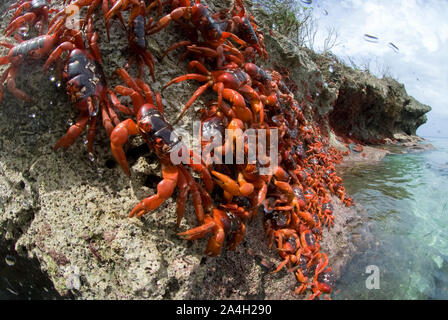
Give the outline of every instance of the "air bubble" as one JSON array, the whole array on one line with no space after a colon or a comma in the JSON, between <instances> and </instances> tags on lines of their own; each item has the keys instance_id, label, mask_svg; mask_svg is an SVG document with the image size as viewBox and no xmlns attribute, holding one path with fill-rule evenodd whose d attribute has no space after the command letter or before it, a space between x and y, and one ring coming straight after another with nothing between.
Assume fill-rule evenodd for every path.
<instances>
[{"instance_id":1,"label":"air bubble","mask_svg":"<svg viewBox=\"0 0 448 320\"><path fill-rule=\"evenodd\" d=\"M89 152L88 155L89 160L92 162L96 161L95 160L95 155L94 157L93 153Z\"/></svg>"},{"instance_id":2,"label":"air bubble","mask_svg":"<svg viewBox=\"0 0 448 320\"><path fill-rule=\"evenodd\" d=\"M334 69L332 65L330 65L329 68L329 72L332 73L334 72Z\"/></svg>"},{"instance_id":3,"label":"air bubble","mask_svg":"<svg viewBox=\"0 0 448 320\"><path fill-rule=\"evenodd\" d=\"M12 289L8 287L5 289L7 290L11 293L15 295L20 295Z\"/></svg>"},{"instance_id":4,"label":"air bubble","mask_svg":"<svg viewBox=\"0 0 448 320\"><path fill-rule=\"evenodd\" d=\"M25 27L21 27L19 30L19 32L22 37L27 37L28 35L29 28L28 30L28 28L24 26Z\"/></svg>"},{"instance_id":5,"label":"air bubble","mask_svg":"<svg viewBox=\"0 0 448 320\"><path fill-rule=\"evenodd\" d=\"M73 122L70 118L68 121L67 119L67 124L70 126L74 125L73 124Z\"/></svg>"},{"instance_id":6,"label":"air bubble","mask_svg":"<svg viewBox=\"0 0 448 320\"><path fill-rule=\"evenodd\" d=\"M57 81L56 83L56 87L59 88L60 88L62 84L61 81Z\"/></svg>"},{"instance_id":7,"label":"air bubble","mask_svg":"<svg viewBox=\"0 0 448 320\"><path fill-rule=\"evenodd\" d=\"M51 82L55 82L56 81L56 77L53 75L52 76L51 75L49 79Z\"/></svg>"},{"instance_id":8,"label":"air bubble","mask_svg":"<svg viewBox=\"0 0 448 320\"><path fill-rule=\"evenodd\" d=\"M8 255L5 257L5 261L8 266L14 266L16 262L16 261L15 257L11 256L12 255Z\"/></svg>"},{"instance_id":9,"label":"air bubble","mask_svg":"<svg viewBox=\"0 0 448 320\"><path fill-rule=\"evenodd\" d=\"M36 114L32 113L34 114L29 115L30 118L35 118L36 116Z\"/></svg>"}]
</instances>

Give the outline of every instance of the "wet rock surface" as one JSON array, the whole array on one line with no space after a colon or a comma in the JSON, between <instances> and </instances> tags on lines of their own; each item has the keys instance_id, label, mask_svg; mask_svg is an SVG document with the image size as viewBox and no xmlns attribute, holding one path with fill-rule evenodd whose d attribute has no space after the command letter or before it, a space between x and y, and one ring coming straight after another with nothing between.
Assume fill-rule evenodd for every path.
<instances>
[{"instance_id":1,"label":"wet rock surface","mask_svg":"<svg viewBox=\"0 0 448 320\"><path fill-rule=\"evenodd\" d=\"M133 139L126 148L132 176L128 178L115 163L110 150L109 141L103 129L98 126L93 154L88 154L83 135L65 152L54 152L52 147L79 115L65 94L64 88L49 80L50 74L42 76L42 61L22 65L16 84L34 98L32 104L17 100L6 89L0 109L0 247L5 248L3 256L17 254L25 261L29 261L29 270L40 268L42 277L33 285L43 298L112 299L301 299L293 293L296 283L294 275L283 270L272 275L261 260L275 266L281 262L278 254L268 247L268 241L264 235L263 218L261 213L247 225L247 234L243 242L232 252L224 250L221 256L214 258L205 257L203 253L207 239L191 242L179 239L175 234L196 225L193 206L188 200L186 215L179 228L176 227L175 201L176 193L157 210L144 216L141 220L127 218L129 211L142 199L154 193L160 175L160 166L155 156L142 146L140 138ZM265 31L267 47L273 62L281 63L291 71L291 77L299 86L297 100L308 94L315 99L315 104L322 114L331 112L331 106L338 98L338 86L321 89L319 83L325 82L321 69L310 57L306 50L295 48L281 36L274 38ZM336 277L356 249L356 243L351 236L351 230L363 222L362 207L347 208L334 198L335 227L323 233L322 251L327 253ZM156 83L146 78L155 92L173 77L186 73L186 62L178 62L179 51L160 61L163 50L180 39L181 29L171 25L166 30L148 38L148 48L156 59ZM110 77L113 71L127 62L125 34L117 20L111 24L111 42L107 43L102 19L96 19L95 25L100 31L100 46L104 61L105 73ZM198 85L195 81L187 81L164 90L163 100L167 119L172 122ZM192 121L198 118L195 112L215 94L205 94L186 114L180 125L190 130ZM19 277L14 266L2 265L8 271L1 276L13 280ZM230 6L227 1L209 1L211 10L217 10ZM36 298L12 283L9 287L23 297ZM4 30L11 14L1 19L0 29ZM2 13L14 1L6 1L0 8ZM109 84L111 88L120 83L118 79L111 78ZM62 0L51 2L60 9ZM1 55L7 54L7 50L2 48ZM0 289L8 295L7 287ZM0 41L11 41L1 36Z\"/></svg>"}]
</instances>

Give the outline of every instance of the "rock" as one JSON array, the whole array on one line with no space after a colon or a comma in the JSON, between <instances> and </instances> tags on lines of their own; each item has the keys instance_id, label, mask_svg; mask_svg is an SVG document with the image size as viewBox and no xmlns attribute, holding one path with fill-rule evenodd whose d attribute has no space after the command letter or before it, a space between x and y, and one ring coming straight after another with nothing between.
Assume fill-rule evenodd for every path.
<instances>
[{"instance_id":1,"label":"rock","mask_svg":"<svg viewBox=\"0 0 448 320\"><path fill-rule=\"evenodd\" d=\"M339 91L335 100L329 100L327 104L319 108L320 115L329 117L329 126L339 135L346 136L366 143L381 143L387 138L392 138L397 135L415 136L417 128L427 121L425 114L431 110L429 106L422 104L407 94L404 85L391 78L386 77L381 79L362 71L350 68L340 62L336 57L329 53L322 55L309 51L309 56L319 67L322 72L324 81Z\"/></svg>"},{"instance_id":2,"label":"rock","mask_svg":"<svg viewBox=\"0 0 448 320\"><path fill-rule=\"evenodd\" d=\"M384 149L380 147L363 146L363 151L358 153L352 151L348 156L344 157L343 162L337 166L341 167L350 166L355 162L361 162L367 164L373 164L377 163L383 159L386 155L392 153L392 152Z\"/></svg>"},{"instance_id":3,"label":"rock","mask_svg":"<svg viewBox=\"0 0 448 320\"><path fill-rule=\"evenodd\" d=\"M0 109L0 173L0 247L10 248L1 252L5 256L13 251L23 259L33 262L33 273L37 265L51 281L56 291L64 297L84 299L301 299L292 293L296 284L293 274L285 271L270 275L262 260L276 266L281 262L277 253L268 248L261 214L248 224L246 238L234 252L224 251L220 257L210 258L203 255L207 239L191 242L182 240L175 234L197 225L190 200L181 226L176 229L175 194L158 209L139 220L127 218L130 210L142 199L155 192L156 181L160 176L160 166L156 158L143 147L139 138L133 139L126 149L132 177L127 177L115 163L110 151L109 141L103 129L98 125L93 157L88 153L81 137L65 152L54 152L52 147L78 115L62 88L58 88L41 73L42 62L25 63L18 72L17 85L33 97L33 104L17 100L6 89ZM309 50L295 47L283 35L265 33L267 47L273 62L290 69L292 80L298 85L297 100L311 99L307 113L310 118L312 106L322 118L329 114L330 123L324 123L329 133L343 129L349 124L355 134L366 139L396 133L413 134L418 123L423 123L425 107L405 96L403 87L391 80L380 80L368 77L335 63L331 75L327 74L329 60L320 63ZM349 238L350 225L363 223L358 207L347 209L335 198L335 227L325 231L321 249L328 254L337 278L356 248ZM186 72L187 63L178 61L178 52L160 60L163 50L182 39L180 28L173 25L149 38L149 49L156 58L156 82L146 79L154 91L159 91L164 83ZM106 42L103 19L96 19L103 63L112 88L121 81L110 77L113 71L127 63L125 32L118 21L111 22L111 43ZM195 81L187 81L164 90L163 101L166 116L172 123L198 85ZM207 93L186 113L180 126L188 131L197 117L194 111L204 105L215 93ZM353 105L360 118L338 123L349 105ZM228 1L206 1L214 11L230 6ZM1 18L0 27L3 31L11 17L12 11ZM62 8L62 0L54 0L51 7L58 9ZM1 13L14 1L10 0L0 5ZM382 126L378 122L383 115L388 119ZM258 12L256 16L262 26L262 13ZM374 116L374 123L368 121L370 113ZM0 41L11 41L2 35Z\"/></svg>"}]
</instances>

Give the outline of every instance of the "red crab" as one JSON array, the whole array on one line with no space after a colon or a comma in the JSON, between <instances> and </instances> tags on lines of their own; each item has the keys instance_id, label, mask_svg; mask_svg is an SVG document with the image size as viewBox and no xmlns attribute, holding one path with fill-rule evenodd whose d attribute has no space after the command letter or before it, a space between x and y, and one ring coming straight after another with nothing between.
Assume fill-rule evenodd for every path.
<instances>
[{"instance_id":1,"label":"red crab","mask_svg":"<svg viewBox=\"0 0 448 320\"><path fill-rule=\"evenodd\" d=\"M185 105L178 119L180 119L183 115L199 96L203 94L207 88L212 87L218 94L218 106L220 106L223 98L232 102L233 106L238 112L247 114L245 100L242 94L249 99L254 113L259 115L259 124L263 123L264 116L263 109L263 105L257 92L251 86L251 80L245 71L234 64L230 64L222 69L210 72L203 64L198 61L191 61L189 67L195 68L203 74L189 74L175 78L168 82L163 88L164 89L172 84L191 79L206 83L199 88ZM244 121L246 119L240 119Z\"/></svg>"},{"instance_id":2,"label":"red crab","mask_svg":"<svg viewBox=\"0 0 448 320\"><path fill-rule=\"evenodd\" d=\"M109 11L109 4L110 0L77 0L73 2L64 0L64 5L69 4L71 5L66 7L57 13L56 14L49 23L50 27L55 23L59 21L64 21L69 17L74 14L73 9L77 7L78 11L85 7L88 7L87 13L84 19L86 22L90 19L95 10L101 3L103 15L106 16ZM108 39L110 39L109 22L105 20L105 25ZM119 11L117 14L124 25L123 19Z\"/></svg>"},{"instance_id":3,"label":"red crab","mask_svg":"<svg viewBox=\"0 0 448 320\"><path fill-rule=\"evenodd\" d=\"M15 81L15 77L18 69L25 59L34 60L45 58L56 45L61 37L64 29L61 28L62 24L58 24L45 35L41 36L25 41L23 41L17 45L1 42L0 45L1 45L10 49L8 55L0 58L0 65L12 64L5 70L0 79L0 103L3 95L3 84L6 80L8 90L13 93L16 98L28 101L32 99L24 92L16 87Z\"/></svg>"},{"instance_id":4,"label":"red crab","mask_svg":"<svg viewBox=\"0 0 448 320\"><path fill-rule=\"evenodd\" d=\"M196 30L200 32L206 43L216 48L227 39L230 38L241 45L245 45L246 43L231 32L222 31L219 21L215 20L212 14L207 7L201 4L199 0L195 0L195 5L190 6L190 0L186 0L182 2L185 6L176 8L169 14L161 18L148 32L148 34L153 34L161 30L169 25L171 21L175 20L180 22L182 18L192 23L193 27L183 24L184 28L189 28L192 30Z\"/></svg>"},{"instance_id":5,"label":"red crab","mask_svg":"<svg viewBox=\"0 0 448 320\"><path fill-rule=\"evenodd\" d=\"M282 263L271 273L276 273L278 272L289 263L296 263L298 258L298 253L300 256L300 248L301 246L299 237L296 231L297 230L284 228L285 229L281 229L273 231L273 235L276 239L277 249L280 255L283 259Z\"/></svg>"},{"instance_id":6,"label":"red crab","mask_svg":"<svg viewBox=\"0 0 448 320\"><path fill-rule=\"evenodd\" d=\"M309 300L313 300L317 298L324 293L331 293L332 289L334 285L334 276L330 267L328 267L328 259L326 253L319 253L319 262L317 265L314 276L311 288L312 288L313 294L309 298Z\"/></svg>"},{"instance_id":7,"label":"red crab","mask_svg":"<svg viewBox=\"0 0 448 320\"><path fill-rule=\"evenodd\" d=\"M228 250L234 250L242 240L246 232L246 228L241 218L231 211L223 208L225 210L214 208L211 215L206 215L203 224L197 227L181 233L177 234L185 240L194 240L202 238L208 234L212 233L213 235L208 242L205 254L211 256L216 256L221 252L224 241L227 237L229 239Z\"/></svg>"},{"instance_id":8,"label":"red crab","mask_svg":"<svg viewBox=\"0 0 448 320\"><path fill-rule=\"evenodd\" d=\"M157 194L144 199L130 212L129 217L139 217L158 207L171 196L177 186L180 191L177 202L178 224L183 216L188 189L192 192L194 204L198 221L202 223L204 219L203 203L208 210L211 204L211 199L208 193L204 191L200 185L196 183L182 164L174 165L171 160L170 152L186 152L188 159L196 156L185 148L178 135L174 133L172 126L166 121L163 115L163 107L161 103L161 98L157 98L157 107L155 106L150 88L140 80L131 78L124 69L119 69L118 72L129 87L118 86L114 89L119 94L131 97L137 118L137 124L131 119L125 120L115 127L111 135L111 149L116 160L126 174L130 174L125 154L123 149L123 145L131 135L140 135L145 141L151 150L154 150L161 162L163 179L157 186ZM201 173L207 191L211 191L213 184L210 174L201 161L198 165L190 161L189 166Z\"/></svg>"},{"instance_id":9,"label":"red crab","mask_svg":"<svg viewBox=\"0 0 448 320\"><path fill-rule=\"evenodd\" d=\"M137 63L139 72L138 73L138 78L142 78L144 65L145 65L149 68L152 79L155 81L154 68L154 59L150 52L147 49L147 43L146 39L145 34L147 27L145 15L145 8L144 3L142 0L140 6L136 7L131 12L129 18L129 25L130 27L128 33L129 50L131 54L131 56L126 65L125 68L129 68L131 64L135 61ZM151 22L150 19L149 26Z\"/></svg>"},{"instance_id":10,"label":"red crab","mask_svg":"<svg viewBox=\"0 0 448 320\"><path fill-rule=\"evenodd\" d=\"M44 66L44 71L46 71L52 63L57 62L63 52L70 51L66 61L63 74L63 78L67 80L66 90L72 101L80 112L77 122L69 128L66 134L58 141L54 147L55 150L62 147L65 150L81 135L89 122L88 139L88 151L92 153L98 112L101 112L103 124L109 137L114 127L120 122L112 106L107 94L108 90L106 79L101 63L101 57L97 43L98 36L97 32L92 32L92 20L89 19L87 30L87 36L90 52L87 51L80 31L74 34L73 38L69 41L61 43L50 55Z\"/></svg>"},{"instance_id":11,"label":"red crab","mask_svg":"<svg viewBox=\"0 0 448 320\"><path fill-rule=\"evenodd\" d=\"M282 181L275 181L275 185L284 193L288 196L289 205L293 208L296 215L302 219L312 228L314 227L316 223L311 215L307 212L303 210L303 198L295 193L297 193L296 188L292 188L290 184L286 182ZM307 198L307 194L303 193L304 197Z\"/></svg>"},{"instance_id":12,"label":"red crab","mask_svg":"<svg viewBox=\"0 0 448 320\"><path fill-rule=\"evenodd\" d=\"M11 10L16 9L11 21L5 30L4 34L8 36L21 27L26 23L32 26L36 25L38 23L40 24L39 29L39 35L42 35L44 26L48 22L49 8L48 6L51 0L19 0L14 4L9 7L8 11ZM25 11L25 14L21 15L21 14Z\"/></svg>"},{"instance_id":13,"label":"red crab","mask_svg":"<svg viewBox=\"0 0 448 320\"><path fill-rule=\"evenodd\" d=\"M326 199L324 203L323 202L321 206L319 209L319 216L320 216L323 223L329 227L331 227L334 225L333 206L331 203L332 202L328 199Z\"/></svg>"},{"instance_id":14,"label":"red crab","mask_svg":"<svg viewBox=\"0 0 448 320\"><path fill-rule=\"evenodd\" d=\"M262 33L257 30L257 26L254 21L253 17L251 15L247 16L242 0L236 0L233 9L231 10L232 18L229 22L229 27L228 31L234 33L238 36L248 44L248 48L256 50L260 56L266 59L268 58L268 54L265 48L264 43L264 37ZM254 58L254 54L250 50L246 50L245 56Z\"/></svg>"}]
</instances>

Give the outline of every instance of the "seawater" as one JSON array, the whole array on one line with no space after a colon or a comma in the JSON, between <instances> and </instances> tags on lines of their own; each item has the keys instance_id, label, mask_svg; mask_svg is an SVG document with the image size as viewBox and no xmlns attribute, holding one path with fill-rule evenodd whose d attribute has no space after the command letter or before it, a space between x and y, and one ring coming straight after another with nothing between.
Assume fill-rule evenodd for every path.
<instances>
[{"instance_id":1,"label":"seawater","mask_svg":"<svg viewBox=\"0 0 448 320\"><path fill-rule=\"evenodd\" d=\"M377 165L357 166L344 170L342 175L347 192L361 205L366 209L369 238L370 243L358 252L344 270L333 291L332 299L448 299L448 138L426 138L436 149L422 152L389 155ZM368 270L368 266L375 266L375 275L379 275L379 289L372 288L374 272Z\"/></svg>"}]
</instances>

